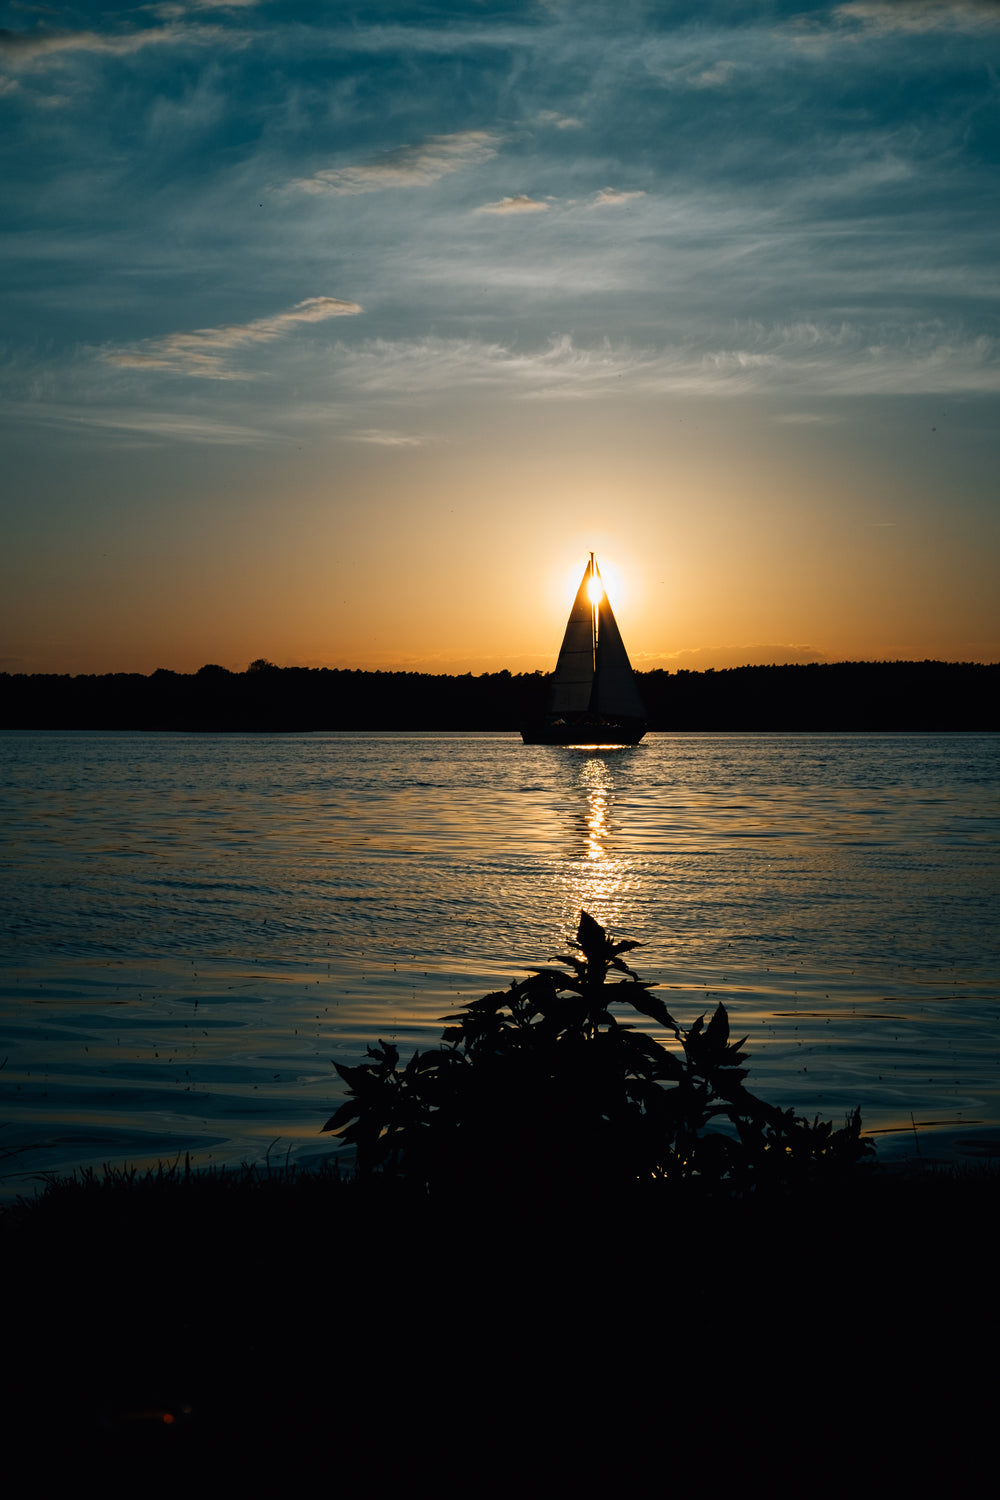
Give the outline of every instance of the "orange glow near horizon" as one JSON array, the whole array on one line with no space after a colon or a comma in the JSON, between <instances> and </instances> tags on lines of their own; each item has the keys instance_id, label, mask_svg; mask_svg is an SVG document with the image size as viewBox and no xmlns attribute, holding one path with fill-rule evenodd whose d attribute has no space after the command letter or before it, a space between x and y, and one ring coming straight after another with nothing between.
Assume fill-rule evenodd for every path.
<instances>
[{"instance_id":1,"label":"orange glow near horizon","mask_svg":"<svg viewBox=\"0 0 1000 1500\"><path fill-rule=\"evenodd\" d=\"M75 516L41 540L47 567L28 566L28 546L12 539L3 668L11 672L188 672L213 662L241 672L259 656L287 666L457 673L551 671L587 558L592 551L633 664L639 670L723 667L784 661L882 659L997 660L995 555L984 536L970 549L949 525L916 504L924 477L914 474L906 509L877 472L865 477L830 450L807 472L798 428L780 429L784 448L755 432L756 453L730 410L724 424L706 407L703 429L673 433L668 453L652 428L643 453L630 429L606 411L581 430L577 411L547 409L545 430L519 449L512 414L499 410L495 430L436 448L360 452L334 485L313 452L257 457L220 493L211 471L153 472L139 449L133 486L159 505L145 529L111 516L97 528Z\"/></svg>"}]
</instances>

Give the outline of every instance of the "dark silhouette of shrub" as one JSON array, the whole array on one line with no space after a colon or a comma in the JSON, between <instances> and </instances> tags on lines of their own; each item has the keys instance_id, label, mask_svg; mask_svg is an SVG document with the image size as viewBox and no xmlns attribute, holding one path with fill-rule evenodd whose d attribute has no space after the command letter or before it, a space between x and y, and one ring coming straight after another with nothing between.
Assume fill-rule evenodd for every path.
<instances>
[{"instance_id":1,"label":"dark silhouette of shrub","mask_svg":"<svg viewBox=\"0 0 1000 1500\"><path fill-rule=\"evenodd\" d=\"M356 1147L359 1174L392 1176L422 1190L445 1191L474 1185L531 1193L665 1183L710 1196L734 1197L838 1181L872 1154L856 1108L839 1131L817 1119L811 1123L754 1097L744 1086L745 1040L731 1041L727 1011L721 1003L707 1024L701 1016L685 1031L621 957L639 944L611 941L600 924L583 911L572 952L553 959L569 969L537 968L502 992L490 993L447 1018L439 1049L415 1053L401 1069L397 1047L380 1041L360 1066L335 1065L350 1095L323 1128ZM612 1005L625 1005L673 1035L676 1051L612 1013ZM624 977L608 984L612 970Z\"/></svg>"}]
</instances>

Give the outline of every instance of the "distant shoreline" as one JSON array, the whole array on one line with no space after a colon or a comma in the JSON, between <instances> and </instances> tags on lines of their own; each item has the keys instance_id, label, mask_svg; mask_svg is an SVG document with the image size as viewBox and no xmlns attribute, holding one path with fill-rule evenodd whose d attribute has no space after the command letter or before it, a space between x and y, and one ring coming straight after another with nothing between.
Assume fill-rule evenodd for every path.
<instances>
[{"instance_id":1,"label":"distant shoreline","mask_svg":"<svg viewBox=\"0 0 1000 1500\"><path fill-rule=\"evenodd\" d=\"M511 732L544 712L548 674L500 672L458 675L256 665L241 674L210 664L193 673L25 674L0 673L0 725L9 729L74 729L201 732L384 731ZM1000 729L1000 664L924 661L819 663L636 673L651 731L740 732L994 732Z\"/></svg>"}]
</instances>

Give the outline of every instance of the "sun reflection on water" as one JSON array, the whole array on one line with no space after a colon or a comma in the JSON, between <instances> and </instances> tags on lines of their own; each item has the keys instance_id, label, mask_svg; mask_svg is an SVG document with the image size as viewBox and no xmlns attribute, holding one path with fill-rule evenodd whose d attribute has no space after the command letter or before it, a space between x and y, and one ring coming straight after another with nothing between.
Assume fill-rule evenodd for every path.
<instances>
[{"instance_id":1,"label":"sun reflection on water","mask_svg":"<svg viewBox=\"0 0 1000 1500\"><path fill-rule=\"evenodd\" d=\"M578 763L576 778L579 799L573 812L573 835L571 843L571 859L564 878L564 916L567 926L575 926L582 908L603 924L613 929L619 927L626 918L624 898L630 885L630 862L621 855L619 845L621 830L614 813L615 779L608 752L589 751Z\"/></svg>"},{"instance_id":2,"label":"sun reflection on water","mask_svg":"<svg viewBox=\"0 0 1000 1500\"><path fill-rule=\"evenodd\" d=\"M608 817L608 768L603 761L593 760L586 766L583 779L587 790L587 859L593 861L603 861L606 857L604 844L609 836Z\"/></svg>"}]
</instances>

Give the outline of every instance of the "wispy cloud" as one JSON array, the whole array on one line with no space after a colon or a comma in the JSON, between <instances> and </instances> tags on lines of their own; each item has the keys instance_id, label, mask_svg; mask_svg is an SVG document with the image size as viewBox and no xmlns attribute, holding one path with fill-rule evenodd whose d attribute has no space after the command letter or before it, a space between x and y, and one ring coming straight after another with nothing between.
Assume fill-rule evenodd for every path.
<instances>
[{"instance_id":1,"label":"wispy cloud","mask_svg":"<svg viewBox=\"0 0 1000 1500\"><path fill-rule=\"evenodd\" d=\"M104 405L97 407L58 401L48 401L43 404L24 402L4 404L4 412L18 421L39 423L51 428L88 429L92 432L114 434L127 445L134 446L178 442L242 447L275 440L275 434L261 427L188 412L121 408Z\"/></svg>"},{"instance_id":2,"label":"wispy cloud","mask_svg":"<svg viewBox=\"0 0 1000 1500\"><path fill-rule=\"evenodd\" d=\"M800 48L818 55L841 43L856 44L891 36L917 36L943 32L956 36L981 36L1000 30L1000 8L995 0L847 0L826 14L802 14L793 17L781 30Z\"/></svg>"},{"instance_id":3,"label":"wispy cloud","mask_svg":"<svg viewBox=\"0 0 1000 1500\"><path fill-rule=\"evenodd\" d=\"M882 34L894 32L923 33L935 31L968 32L1000 30L1000 8L995 0L848 0L833 10L833 19L839 23L858 24L865 32Z\"/></svg>"},{"instance_id":4,"label":"wispy cloud","mask_svg":"<svg viewBox=\"0 0 1000 1500\"><path fill-rule=\"evenodd\" d=\"M224 13L252 9L261 4L261 0L162 0L162 3L154 3L142 8L161 19L168 20L180 18L187 14L208 11Z\"/></svg>"},{"instance_id":5,"label":"wispy cloud","mask_svg":"<svg viewBox=\"0 0 1000 1500\"><path fill-rule=\"evenodd\" d=\"M79 52L122 56L135 53L145 48L191 42L203 43L216 41L224 35L228 46L238 39L231 29L224 32L214 26L169 24L165 26L142 28L129 31L103 33L92 30L75 31L39 28L29 33L0 29L0 53L9 63L30 62L55 54Z\"/></svg>"},{"instance_id":6,"label":"wispy cloud","mask_svg":"<svg viewBox=\"0 0 1000 1500\"><path fill-rule=\"evenodd\" d=\"M692 77L691 82L693 87L704 88L722 88L727 86L732 80L737 71L737 64L725 59L720 59L717 63Z\"/></svg>"},{"instance_id":7,"label":"wispy cloud","mask_svg":"<svg viewBox=\"0 0 1000 1500\"><path fill-rule=\"evenodd\" d=\"M356 303L323 296L307 299L285 312L245 323L176 333L128 347L106 352L104 357L112 363L122 366L173 371L182 374L220 379L239 379L248 377L226 368L225 356L231 349L274 340L298 326L361 313L363 309Z\"/></svg>"},{"instance_id":8,"label":"wispy cloud","mask_svg":"<svg viewBox=\"0 0 1000 1500\"><path fill-rule=\"evenodd\" d=\"M475 212L500 215L515 214L530 214L546 211L549 207L548 203L533 199L526 195L523 194L504 198L495 202L480 206Z\"/></svg>"},{"instance_id":9,"label":"wispy cloud","mask_svg":"<svg viewBox=\"0 0 1000 1500\"><path fill-rule=\"evenodd\" d=\"M383 154L364 164L323 170L310 177L295 179L291 186L313 193L348 194L370 193L391 188L411 188L428 186L443 177L467 167L480 165L496 156L502 138L494 132L470 130L447 135L432 136L416 145L405 145Z\"/></svg>"},{"instance_id":10,"label":"wispy cloud","mask_svg":"<svg viewBox=\"0 0 1000 1500\"><path fill-rule=\"evenodd\" d=\"M839 418L833 412L797 411L790 411L777 414L773 420L777 423L783 425L802 426L829 425L837 422Z\"/></svg>"},{"instance_id":11,"label":"wispy cloud","mask_svg":"<svg viewBox=\"0 0 1000 1500\"><path fill-rule=\"evenodd\" d=\"M593 206L618 206L639 198L646 196L644 190L623 191L611 188L604 188L597 193L593 200Z\"/></svg>"},{"instance_id":12,"label":"wispy cloud","mask_svg":"<svg viewBox=\"0 0 1000 1500\"><path fill-rule=\"evenodd\" d=\"M166 412L138 412L134 413L106 413L77 417L80 424L142 435L150 439L162 441L182 441L216 445L244 445L264 441L268 435L254 427L186 413Z\"/></svg>"},{"instance_id":13,"label":"wispy cloud","mask_svg":"<svg viewBox=\"0 0 1000 1500\"><path fill-rule=\"evenodd\" d=\"M557 200L551 197L546 200L535 199L525 194L506 196L497 201L481 205L474 212L500 215L513 214L529 214L547 211ZM645 190L623 191L608 187L598 191L584 206L579 200L569 199L564 201L565 207L617 207L646 196Z\"/></svg>"},{"instance_id":14,"label":"wispy cloud","mask_svg":"<svg viewBox=\"0 0 1000 1500\"><path fill-rule=\"evenodd\" d=\"M503 390L515 399L588 400L666 394L727 397L785 394L845 397L855 396L1000 393L1000 348L994 340L950 335L940 328L885 331L876 342L870 331L844 324L833 327L801 324L775 327L748 325L731 347L699 348L679 345L652 349L605 342L589 347L579 346L568 336L557 337L542 349L523 350L471 340L428 338L409 341L373 340L338 351L338 375L357 396L405 400L447 390Z\"/></svg>"},{"instance_id":15,"label":"wispy cloud","mask_svg":"<svg viewBox=\"0 0 1000 1500\"><path fill-rule=\"evenodd\" d=\"M671 61L660 59L654 54L643 60L652 72L672 87L700 90L725 88L731 83L738 72L746 68L747 64L738 64L726 58L720 58L706 66L703 55L677 65Z\"/></svg>"},{"instance_id":16,"label":"wispy cloud","mask_svg":"<svg viewBox=\"0 0 1000 1500\"><path fill-rule=\"evenodd\" d=\"M542 123L552 126L558 130L577 129L582 128L582 122L574 116L564 116L553 110L544 110L537 117Z\"/></svg>"},{"instance_id":17,"label":"wispy cloud","mask_svg":"<svg viewBox=\"0 0 1000 1500\"><path fill-rule=\"evenodd\" d=\"M402 433L381 429L374 428L370 429L360 429L346 434L347 439L373 445L395 448L408 448L424 446L432 439L419 435Z\"/></svg>"}]
</instances>

